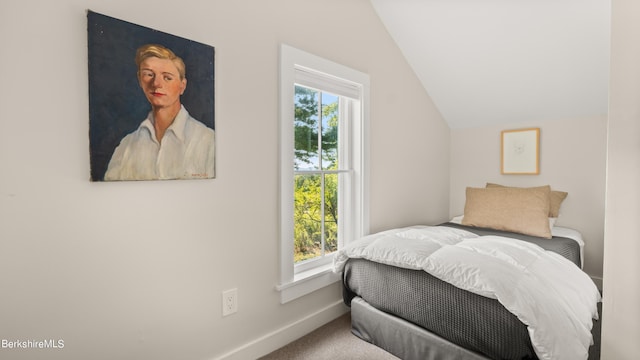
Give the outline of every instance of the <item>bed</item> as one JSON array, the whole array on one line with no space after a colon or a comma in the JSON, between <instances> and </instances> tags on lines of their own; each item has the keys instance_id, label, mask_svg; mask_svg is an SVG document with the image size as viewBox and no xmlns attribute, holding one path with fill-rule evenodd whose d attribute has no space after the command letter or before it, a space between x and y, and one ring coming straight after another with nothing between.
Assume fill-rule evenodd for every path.
<instances>
[{"instance_id":1,"label":"bed","mask_svg":"<svg viewBox=\"0 0 640 360\"><path fill-rule=\"evenodd\" d=\"M473 207L465 207L465 216L436 226L412 226L393 229L366 236L340 250L335 256L334 271L342 273L344 302L351 307L352 331L355 335L386 350L402 359L430 359L435 360L466 359L587 359L589 347L592 343L591 330L593 320L598 318L597 304L602 298L590 278L581 270L584 243L578 231L553 225L545 212L547 235L527 234L469 223L473 218Z\"/></svg>"}]
</instances>

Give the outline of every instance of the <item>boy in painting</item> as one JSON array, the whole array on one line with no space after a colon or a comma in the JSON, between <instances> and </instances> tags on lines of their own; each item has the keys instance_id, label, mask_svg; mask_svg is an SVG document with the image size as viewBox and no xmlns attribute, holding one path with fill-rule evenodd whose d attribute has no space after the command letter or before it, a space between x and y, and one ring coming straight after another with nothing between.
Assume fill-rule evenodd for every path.
<instances>
[{"instance_id":1,"label":"boy in painting","mask_svg":"<svg viewBox=\"0 0 640 360\"><path fill-rule=\"evenodd\" d=\"M187 83L184 61L163 45L147 44L137 49L135 60L138 70L137 74L140 87L151 106L151 112L135 131L125 136L113 153L105 175L105 180L141 180L214 178L214 131L200 122L191 117L180 101L180 96L184 93Z\"/></svg>"}]
</instances>

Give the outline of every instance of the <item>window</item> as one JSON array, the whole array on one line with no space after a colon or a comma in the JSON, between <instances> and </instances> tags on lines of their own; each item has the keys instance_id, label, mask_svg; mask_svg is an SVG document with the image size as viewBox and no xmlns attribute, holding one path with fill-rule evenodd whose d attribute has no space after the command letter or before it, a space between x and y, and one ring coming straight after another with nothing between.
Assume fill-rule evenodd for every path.
<instances>
[{"instance_id":1,"label":"window","mask_svg":"<svg viewBox=\"0 0 640 360\"><path fill-rule=\"evenodd\" d=\"M368 75L282 44L281 51L280 115L281 119L280 129L281 185L281 279L278 288L281 292L281 302L287 302L338 280L331 267L335 251L352 239L360 237L368 232L367 193L367 111L369 80Z\"/></svg>"}]
</instances>

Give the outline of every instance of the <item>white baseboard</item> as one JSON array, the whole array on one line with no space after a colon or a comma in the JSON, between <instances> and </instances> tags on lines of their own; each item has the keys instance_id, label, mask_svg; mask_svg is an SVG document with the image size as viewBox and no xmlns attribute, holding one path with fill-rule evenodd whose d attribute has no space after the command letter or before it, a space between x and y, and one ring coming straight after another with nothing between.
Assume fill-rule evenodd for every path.
<instances>
[{"instance_id":1,"label":"white baseboard","mask_svg":"<svg viewBox=\"0 0 640 360\"><path fill-rule=\"evenodd\" d=\"M329 322L348 312L348 307L340 300L330 305L295 322L287 325L250 342L215 359L216 360L237 360L256 359L268 354L301 337Z\"/></svg>"}]
</instances>

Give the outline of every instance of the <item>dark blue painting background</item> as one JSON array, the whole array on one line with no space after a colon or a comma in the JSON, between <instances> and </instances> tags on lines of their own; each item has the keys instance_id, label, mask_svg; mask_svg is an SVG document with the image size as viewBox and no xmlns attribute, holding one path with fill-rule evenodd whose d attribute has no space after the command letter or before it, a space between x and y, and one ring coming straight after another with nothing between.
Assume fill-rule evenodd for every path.
<instances>
[{"instance_id":1,"label":"dark blue painting background","mask_svg":"<svg viewBox=\"0 0 640 360\"><path fill-rule=\"evenodd\" d=\"M89 122L91 181L102 181L112 154L122 138L127 134L135 130L146 117L150 110L150 106L138 84L136 72L135 53L137 48L145 44L152 43L164 45L184 60L186 67L187 88L180 100L191 116L214 130L214 48L210 46L96 13L88 11L89 116Z\"/></svg>"}]
</instances>

